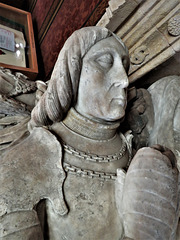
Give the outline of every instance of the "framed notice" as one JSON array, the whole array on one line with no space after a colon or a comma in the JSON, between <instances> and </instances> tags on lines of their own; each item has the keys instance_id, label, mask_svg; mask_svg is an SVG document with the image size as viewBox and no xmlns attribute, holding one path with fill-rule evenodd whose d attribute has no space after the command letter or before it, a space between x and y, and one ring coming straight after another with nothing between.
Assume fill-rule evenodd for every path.
<instances>
[{"instance_id":1,"label":"framed notice","mask_svg":"<svg viewBox=\"0 0 180 240\"><path fill-rule=\"evenodd\" d=\"M21 72L27 76L32 80L35 80L38 73L38 69L36 53L34 37L32 22L31 14L28 12L0 3L0 66L10 69L17 72Z\"/></svg>"},{"instance_id":2,"label":"framed notice","mask_svg":"<svg viewBox=\"0 0 180 240\"><path fill-rule=\"evenodd\" d=\"M0 24L0 62L2 63L26 68L26 58L25 54L26 46L26 41L25 41L23 32L10 28Z\"/></svg>"}]
</instances>

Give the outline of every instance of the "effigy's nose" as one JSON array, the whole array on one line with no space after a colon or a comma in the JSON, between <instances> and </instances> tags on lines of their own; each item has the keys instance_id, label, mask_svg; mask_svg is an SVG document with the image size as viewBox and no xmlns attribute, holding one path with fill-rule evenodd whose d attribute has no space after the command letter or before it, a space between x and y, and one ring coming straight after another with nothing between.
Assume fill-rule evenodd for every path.
<instances>
[{"instance_id":1,"label":"effigy's nose","mask_svg":"<svg viewBox=\"0 0 180 240\"><path fill-rule=\"evenodd\" d=\"M118 67L117 67L115 72L114 73L114 81L119 84L120 87L121 85L121 88L127 88L129 84L129 80L127 75L126 70L125 70L123 65L122 62L121 62Z\"/></svg>"}]
</instances>

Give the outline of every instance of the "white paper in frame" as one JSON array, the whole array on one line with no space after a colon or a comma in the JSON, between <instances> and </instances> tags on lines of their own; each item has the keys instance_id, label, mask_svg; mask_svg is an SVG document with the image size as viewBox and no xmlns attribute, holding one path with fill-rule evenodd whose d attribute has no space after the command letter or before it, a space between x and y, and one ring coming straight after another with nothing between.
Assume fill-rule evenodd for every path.
<instances>
[{"instance_id":1,"label":"white paper in frame","mask_svg":"<svg viewBox=\"0 0 180 240\"><path fill-rule=\"evenodd\" d=\"M2 63L17 66L22 67L26 67L26 63L25 52L26 43L24 38L24 34L20 31L5 26L0 24L0 29L3 29L8 31L14 34L14 52L3 48L0 48L0 63Z\"/></svg>"}]
</instances>

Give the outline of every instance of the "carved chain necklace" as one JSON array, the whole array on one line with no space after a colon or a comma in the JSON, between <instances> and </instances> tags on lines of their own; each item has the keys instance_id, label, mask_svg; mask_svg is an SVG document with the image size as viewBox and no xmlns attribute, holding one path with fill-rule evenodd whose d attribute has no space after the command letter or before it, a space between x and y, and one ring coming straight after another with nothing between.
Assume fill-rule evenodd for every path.
<instances>
[{"instance_id":1,"label":"carved chain necklace","mask_svg":"<svg viewBox=\"0 0 180 240\"><path fill-rule=\"evenodd\" d=\"M111 162L119 160L125 155L127 147L126 143L122 134L120 134L120 136L122 140L122 145L118 153L107 155L101 155L89 154L83 151L81 151L72 147L67 144L63 142L62 142L65 152L69 153L70 154L79 158L95 162Z\"/></svg>"},{"instance_id":2,"label":"carved chain necklace","mask_svg":"<svg viewBox=\"0 0 180 240\"><path fill-rule=\"evenodd\" d=\"M77 137L78 136L82 136L93 141L95 140L102 143L108 142L115 138L117 133L116 133L119 123L111 124L103 124L92 121L82 116L73 108L71 108L68 113L68 114L63 122L54 124L51 130L57 133L61 138L61 142L63 146L64 152L79 159L91 162L100 163L108 163L118 161L128 152L129 156L129 150L128 143L126 138L123 134L119 133L121 140L120 148L117 153L100 155L101 154L94 154L80 150L71 145L66 137L68 133L72 135L72 138L69 138L72 140L73 136ZM116 172L102 172L90 169L87 166L87 169L83 169L80 164L80 166L76 166L63 160L63 166L65 171L71 174L74 174L78 176L92 178L98 178L102 180L115 180L117 176Z\"/></svg>"},{"instance_id":3,"label":"carved chain necklace","mask_svg":"<svg viewBox=\"0 0 180 240\"><path fill-rule=\"evenodd\" d=\"M64 148L65 152L79 158L90 161L101 163L105 163L119 160L125 155L127 148L126 141L125 143L124 137L121 133L120 135L122 140L122 145L118 153L113 154L109 155L104 155L100 156L100 155L89 154L83 151L78 150L68 145L63 142L62 144ZM116 180L117 176L117 174L116 173L112 173L95 171L87 169L83 169L75 166L65 162L64 161L63 166L65 171L70 173L76 175L83 177L93 178L97 178L108 181L111 180Z\"/></svg>"},{"instance_id":4,"label":"carved chain necklace","mask_svg":"<svg viewBox=\"0 0 180 240\"><path fill-rule=\"evenodd\" d=\"M70 172L72 174L77 175L81 177L96 178L97 178L108 181L109 180L116 180L117 176L117 174L115 173L111 173L96 171L85 169L80 168L69 164L65 162L63 164L64 169L66 172Z\"/></svg>"}]
</instances>

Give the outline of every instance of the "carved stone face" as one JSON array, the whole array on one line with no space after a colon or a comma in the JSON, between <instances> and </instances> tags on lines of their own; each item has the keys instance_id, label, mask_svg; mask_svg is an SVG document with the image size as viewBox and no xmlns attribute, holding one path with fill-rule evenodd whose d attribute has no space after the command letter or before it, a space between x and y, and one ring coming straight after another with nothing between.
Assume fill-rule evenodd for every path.
<instances>
[{"instance_id":1,"label":"carved stone face","mask_svg":"<svg viewBox=\"0 0 180 240\"><path fill-rule=\"evenodd\" d=\"M109 37L109 38L102 40L94 45L87 53L83 58L81 75L80 78L78 94L77 101L75 108L79 113L93 120L101 122L105 121L107 122L116 121L122 118L125 114L125 110L127 102L126 97L126 89L128 85L128 78L126 72L128 65L129 58L125 50L118 40L113 37Z\"/></svg>"}]
</instances>

